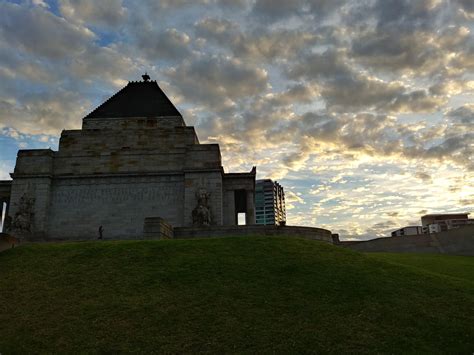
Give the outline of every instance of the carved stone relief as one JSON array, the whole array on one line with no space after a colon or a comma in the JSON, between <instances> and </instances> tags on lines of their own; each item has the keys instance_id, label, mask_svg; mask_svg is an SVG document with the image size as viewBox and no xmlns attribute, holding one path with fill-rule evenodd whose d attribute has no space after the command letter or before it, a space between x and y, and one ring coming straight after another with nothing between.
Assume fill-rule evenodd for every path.
<instances>
[{"instance_id":1,"label":"carved stone relief","mask_svg":"<svg viewBox=\"0 0 474 355\"><path fill-rule=\"evenodd\" d=\"M198 226L209 226L211 223L211 214L209 204L210 193L207 192L207 190L200 188L196 193L196 197L198 202L197 207L193 209L192 213L193 225Z\"/></svg>"},{"instance_id":2,"label":"carved stone relief","mask_svg":"<svg viewBox=\"0 0 474 355\"><path fill-rule=\"evenodd\" d=\"M9 227L8 232L15 235L23 234L27 234L32 232L32 228L34 215L34 210L35 198L31 197L25 192L20 199L18 203L18 208Z\"/></svg>"}]
</instances>

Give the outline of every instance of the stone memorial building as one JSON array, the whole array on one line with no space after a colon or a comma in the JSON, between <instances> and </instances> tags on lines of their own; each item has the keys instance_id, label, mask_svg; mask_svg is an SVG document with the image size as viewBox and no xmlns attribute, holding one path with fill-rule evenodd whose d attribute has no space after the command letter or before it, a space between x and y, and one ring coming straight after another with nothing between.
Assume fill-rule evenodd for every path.
<instances>
[{"instance_id":1,"label":"stone memorial building","mask_svg":"<svg viewBox=\"0 0 474 355\"><path fill-rule=\"evenodd\" d=\"M155 81L144 75L143 81L131 82L83 119L82 130L64 130L61 135L58 152L49 149L19 150L15 168L11 176L13 180L0 182L0 200L7 203L6 231L12 234L32 240L77 239L97 238L100 226L106 238L136 238L143 234L145 218L160 217L175 227L237 225L237 213L245 213L247 224L255 224L255 167L248 173L225 173L222 166L219 144L200 144L194 128L186 125L182 116Z\"/></svg>"}]
</instances>

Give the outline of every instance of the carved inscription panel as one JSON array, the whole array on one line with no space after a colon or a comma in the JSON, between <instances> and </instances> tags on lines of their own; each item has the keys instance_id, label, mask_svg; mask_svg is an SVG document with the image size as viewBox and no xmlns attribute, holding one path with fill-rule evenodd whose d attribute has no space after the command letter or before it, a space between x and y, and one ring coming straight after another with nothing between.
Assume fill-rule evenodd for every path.
<instances>
[{"instance_id":1,"label":"carved inscription panel","mask_svg":"<svg viewBox=\"0 0 474 355\"><path fill-rule=\"evenodd\" d=\"M179 189L169 184L161 184L157 186L143 186L139 187L127 186L121 186L117 187L111 186L84 186L69 188L63 188L56 190L53 196L54 205L65 207L69 207L100 202L101 203L114 203L133 202L138 203L146 201L152 201L167 204L177 203L179 196Z\"/></svg>"},{"instance_id":2,"label":"carved inscription panel","mask_svg":"<svg viewBox=\"0 0 474 355\"><path fill-rule=\"evenodd\" d=\"M94 238L100 225L104 230L104 238L132 238L139 237L143 232L143 225L145 217L161 217L174 226L183 226L184 190L184 180L178 176L173 178L169 177L108 179L107 178L90 180L84 179L65 180L57 183L53 186L49 223L49 233L54 239L65 235L69 238Z\"/></svg>"}]
</instances>

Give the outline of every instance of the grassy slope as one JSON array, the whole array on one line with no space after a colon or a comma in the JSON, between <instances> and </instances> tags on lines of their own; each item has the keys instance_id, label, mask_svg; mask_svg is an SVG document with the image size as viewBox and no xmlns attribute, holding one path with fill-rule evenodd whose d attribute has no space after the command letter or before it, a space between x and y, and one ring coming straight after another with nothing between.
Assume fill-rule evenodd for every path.
<instances>
[{"instance_id":1,"label":"grassy slope","mask_svg":"<svg viewBox=\"0 0 474 355\"><path fill-rule=\"evenodd\" d=\"M231 238L181 241L151 241L95 242L31 245L0 253L0 352L112 352L127 351L150 352L311 352L429 353L456 352L472 353L474 349L474 284L463 278L436 274L418 267L402 267L391 262L318 242L299 239L275 238Z\"/></svg>"},{"instance_id":2,"label":"grassy slope","mask_svg":"<svg viewBox=\"0 0 474 355\"><path fill-rule=\"evenodd\" d=\"M388 262L394 264L401 265L433 273L438 275L442 275L465 280L474 283L474 258L469 256L457 256L433 254L391 253L372 253L366 254L379 260Z\"/></svg>"}]
</instances>

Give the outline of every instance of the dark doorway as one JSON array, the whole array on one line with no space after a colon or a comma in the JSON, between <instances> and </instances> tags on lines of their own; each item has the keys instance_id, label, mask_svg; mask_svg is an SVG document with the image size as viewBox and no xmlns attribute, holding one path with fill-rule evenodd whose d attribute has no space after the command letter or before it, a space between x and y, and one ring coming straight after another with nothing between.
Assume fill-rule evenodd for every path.
<instances>
[{"instance_id":1,"label":"dark doorway","mask_svg":"<svg viewBox=\"0 0 474 355\"><path fill-rule=\"evenodd\" d=\"M235 208L235 217L234 215L235 220L235 224L237 225L241 224L242 219L241 217L239 222L239 214L242 213L246 213L247 204L246 191L244 190L235 190L234 192Z\"/></svg>"}]
</instances>

